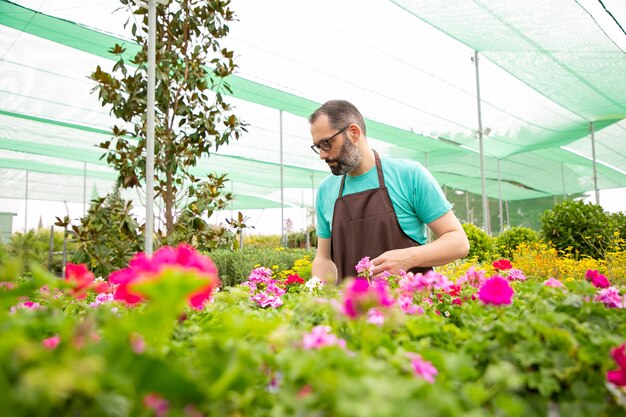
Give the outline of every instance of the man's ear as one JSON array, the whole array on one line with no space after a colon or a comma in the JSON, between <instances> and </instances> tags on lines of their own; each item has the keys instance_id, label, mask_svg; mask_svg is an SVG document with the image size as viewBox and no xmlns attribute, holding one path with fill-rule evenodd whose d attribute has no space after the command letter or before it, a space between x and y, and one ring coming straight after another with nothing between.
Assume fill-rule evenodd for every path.
<instances>
[{"instance_id":1,"label":"man's ear","mask_svg":"<svg viewBox=\"0 0 626 417\"><path fill-rule=\"evenodd\" d=\"M350 136L350 140L355 143L359 140L362 134L362 132L360 128L356 123L353 123L349 126L348 131Z\"/></svg>"}]
</instances>

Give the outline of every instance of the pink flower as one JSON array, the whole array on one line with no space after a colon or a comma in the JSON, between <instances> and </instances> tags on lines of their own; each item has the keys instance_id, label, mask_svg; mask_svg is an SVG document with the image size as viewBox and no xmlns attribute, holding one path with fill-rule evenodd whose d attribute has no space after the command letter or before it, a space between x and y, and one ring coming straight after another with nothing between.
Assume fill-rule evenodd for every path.
<instances>
[{"instance_id":1,"label":"pink flower","mask_svg":"<svg viewBox=\"0 0 626 417\"><path fill-rule=\"evenodd\" d=\"M432 384L435 380L435 376L438 374L438 370L433 366L431 362L424 360L419 354L411 352L407 352L407 356L411 359L411 364L413 368L415 375L420 377Z\"/></svg>"},{"instance_id":2,"label":"pink flower","mask_svg":"<svg viewBox=\"0 0 626 417\"><path fill-rule=\"evenodd\" d=\"M371 262L369 257L364 257L359 261L355 267L356 271L358 275L363 277L368 278L372 276L375 267L373 263L374 262Z\"/></svg>"},{"instance_id":3,"label":"pink flower","mask_svg":"<svg viewBox=\"0 0 626 417\"><path fill-rule=\"evenodd\" d=\"M596 270L587 270L586 275L587 280L590 280L592 284L593 285L598 288L607 288L610 286L610 282L608 281L607 277L601 274Z\"/></svg>"},{"instance_id":4,"label":"pink flower","mask_svg":"<svg viewBox=\"0 0 626 417\"><path fill-rule=\"evenodd\" d=\"M60 336L56 335L51 337L47 338L42 341L42 345L47 349L50 350L54 350L59 345L60 341L61 341Z\"/></svg>"},{"instance_id":5,"label":"pink flower","mask_svg":"<svg viewBox=\"0 0 626 417\"><path fill-rule=\"evenodd\" d=\"M118 285L115 291L115 299L124 301L129 304L136 304L146 297L138 291L133 289L132 284L149 281L158 281L165 270L170 269L175 269L193 272L198 277L205 281L204 285L187 296L190 306L197 309L202 309L209 300L213 291L219 282L217 269L210 258L200 254L192 247L184 243L175 248L167 246L159 248L150 259L143 253L139 253L134 256L129 263L129 267L112 273L109 277L109 282Z\"/></svg>"},{"instance_id":6,"label":"pink flower","mask_svg":"<svg viewBox=\"0 0 626 417\"><path fill-rule=\"evenodd\" d=\"M413 303L413 299L412 295L402 294L397 299L398 304L402 310L406 314L413 315L424 314L424 309L420 306Z\"/></svg>"},{"instance_id":7,"label":"pink flower","mask_svg":"<svg viewBox=\"0 0 626 417\"><path fill-rule=\"evenodd\" d=\"M509 281L524 281L527 279L526 277L521 270L513 268L511 268L508 273L507 277Z\"/></svg>"},{"instance_id":8,"label":"pink flower","mask_svg":"<svg viewBox=\"0 0 626 417\"><path fill-rule=\"evenodd\" d=\"M626 387L626 343L612 350L611 354L618 366L618 370L607 371L607 380L613 384L620 387Z\"/></svg>"},{"instance_id":9,"label":"pink flower","mask_svg":"<svg viewBox=\"0 0 626 417\"><path fill-rule=\"evenodd\" d=\"M345 340L337 337L337 336L331 333L331 329L329 326L319 325L313 328L310 333L303 335L302 342L302 347L307 350L318 349L328 346L337 346L345 348L346 344Z\"/></svg>"},{"instance_id":10,"label":"pink flower","mask_svg":"<svg viewBox=\"0 0 626 417\"><path fill-rule=\"evenodd\" d=\"M6 281L2 281L4 282L0 282L0 288L5 288L8 290L14 289L16 286L14 283Z\"/></svg>"},{"instance_id":11,"label":"pink flower","mask_svg":"<svg viewBox=\"0 0 626 417\"><path fill-rule=\"evenodd\" d=\"M481 301L486 304L500 305L505 304L511 304L514 291L507 280L499 276L494 276L486 281L480 289L479 288L478 296Z\"/></svg>"},{"instance_id":12,"label":"pink flower","mask_svg":"<svg viewBox=\"0 0 626 417\"><path fill-rule=\"evenodd\" d=\"M559 287L563 287L563 286L562 282L557 279L550 277L549 279L544 281L543 284L545 286L557 288Z\"/></svg>"},{"instance_id":13,"label":"pink flower","mask_svg":"<svg viewBox=\"0 0 626 417\"><path fill-rule=\"evenodd\" d=\"M467 282L472 286L476 288L480 288L486 280L486 273L484 270L480 270L476 271L474 267L470 267L463 276L458 279L456 283L457 285L461 285Z\"/></svg>"},{"instance_id":14,"label":"pink flower","mask_svg":"<svg viewBox=\"0 0 626 417\"><path fill-rule=\"evenodd\" d=\"M512 268L512 265L510 261L506 259L500 259L500 260L493 262L492 266L497 270L508 270Z\"/></svg>"},{"instance_id":15,"label":"pink flower","mask_svg":"<svg viewBox=\"0 0 626 417\"><path fill-rule=\"evenodd\" d=\"M149 393L144 397L143 402L145 407L154 411L157 417L163 417L167 415L169 408L169 402L165 399L159 394L155 393Z\"/></svg>"},{"instance_id":16,"label":"pink flower","mask_svg":"<svg viewBox=\"0 0 626 417\"><path fill-rule=\"evenodd\" d=\"M354 318L361 314L365 314L371 307L388 307L392 305L394 301L389 292L388 285L385 280L375 280L370 284L367 279L359 277L347 284L344 291L343 313L350 317Z\"/></svg>"},{"instance_id":17,"label":"pink flower","mask_svg":"<svg viewBox=\"0 0 626 417\"><path fill-rule=\"evenodd\" d=\"M376 308L372 308L368 311L367 316L367 322L371 324L379 325L379 326L383 324L384 322L385 317L384 316L380 310Z\"/></svg>"},{"instance_id":18,"label":"pink flower","mask_svg":"<svg viewBox=\"0 0 626 417\"><path fill-rule=\"evenodd\" d=\"M613 308L624 308L624 302L621 295L616 287L611 287L598 290L597 294L595 295L594 300L600 302L604 303L606 307Z\"/></svg>"},{"instance_id":19,"label":"pink flower","mask_svg":"<svg viewBox=\"0 0 626 417\"><path fill-rule=\"evenodd\" d=\"M137 354L141 354L145 351L145 347L146 347L144 338L140 335L136 333L131 333L129 337L129 341L131 348L132 351Z\"/></svg>"}]
</instances>

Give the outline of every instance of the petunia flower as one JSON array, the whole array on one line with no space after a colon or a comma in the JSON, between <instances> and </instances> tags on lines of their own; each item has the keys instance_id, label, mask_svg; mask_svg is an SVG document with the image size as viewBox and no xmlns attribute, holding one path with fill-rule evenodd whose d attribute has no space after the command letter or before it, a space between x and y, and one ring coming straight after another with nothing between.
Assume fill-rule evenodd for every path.
<instances>
[{"instance_id":1,"label":"petunia flower","mask_svg":"<svg viewBox=\"0 0 626 417\"><path fill-rule=\"evenodd\" d=\"M505 271L503 270L508 270L512 268L512 265L510 261L506 259L501 259L492 263L492 265L496 270Z\"/></svg>"},{"instance_id":2,"label":"petunia flower","mask_svg":"<svg viewBox=\"0 0 626 417\"><path fill-rule=\"evenodd\" d=\"M433 366L431 362L424 360L419 354L412 352L407 352L407 356L410 358L412 367L415 375L422 378L431 384L435 382L435 377L438 373L438 370Z\"/></svg>"}]
</instances>

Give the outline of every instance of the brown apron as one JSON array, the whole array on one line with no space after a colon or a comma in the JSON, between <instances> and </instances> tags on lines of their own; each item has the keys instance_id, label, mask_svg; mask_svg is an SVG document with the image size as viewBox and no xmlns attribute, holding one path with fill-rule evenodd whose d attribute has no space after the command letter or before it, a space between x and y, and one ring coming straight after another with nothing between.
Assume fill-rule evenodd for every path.
<instances>
[{"instance_id":1,"label":"brown apron","mask_svg":"<svg viewBox=\"0 0 626 417\"><path fill-rule=\"evenodd\" d=\"M346 175L343 176L338 196L334 206L331 236L331 258L337 267L339 283L346 277L356 275L355 265L364 257L369 256L371 260L389 250L418 246L417 242L404 233L400 226L385 184L380 159L376 151L374 152L379 183L380 187L342 196ZM416 267L409 270L414 273L423 272L433 269L429 267Z\"/></svg>"}]
</instances>

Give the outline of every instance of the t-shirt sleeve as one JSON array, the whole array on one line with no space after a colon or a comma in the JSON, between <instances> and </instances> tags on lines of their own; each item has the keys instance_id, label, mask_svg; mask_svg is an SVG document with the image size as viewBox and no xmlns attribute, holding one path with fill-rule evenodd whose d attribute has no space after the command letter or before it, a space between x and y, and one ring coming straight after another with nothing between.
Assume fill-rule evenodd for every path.
<instances>
[{"instance_id":1,"label":"t-shirt sleeve","mask_svg":"<svg viewBox=\"0 0 626 417\"><path fill-rule=\"evenodd\" d=\"M324 214L324 210L325 206L324 201L325 192L328 192L322 187L319 188L316 198L316 216L317 220L316 225L316 233L319 238L331 238L331 226L328 220Z\"/></svg>"},{"instance_id":2,"label":"t-shirt sleeve","mask_svg":"<svg viewBox=\"0 0 626 417\"><path fill-rule=\"evenodd\" d=\"M413 198L416 215L426 224L433 222L446 213L452 208L452 204L448 202L441 188L434 177L427 169L420 165L417 169L415 176L415 185Z\"/></svg>"}]
</instances>

